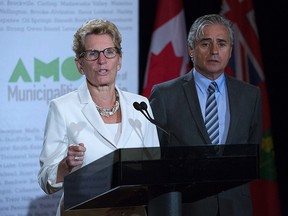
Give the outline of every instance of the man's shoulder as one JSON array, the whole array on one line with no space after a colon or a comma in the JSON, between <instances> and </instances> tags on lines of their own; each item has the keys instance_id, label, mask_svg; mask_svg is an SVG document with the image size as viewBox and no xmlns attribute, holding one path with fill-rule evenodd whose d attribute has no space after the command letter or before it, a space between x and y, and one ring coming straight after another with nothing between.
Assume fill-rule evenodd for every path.
<instances>
[{"instance_id":1,"label":"man's shoulder","mask_svg":"<svg viewBox=\"0 0 288 216\"><path fill-rule=\"evenodd\" d=\"M187 82L192 79L192 74L190 73L188 73L180 76L166 81L156 84L158 86L161 88L162 87L169 87L178 86L186 82Z\"/></svg>"},{"instance_id":2,"label":"man's shoulder","mask_svg":"<svg viewBox=\"0 0 288 216\"><path fill-rule=\"evenodd\" d=\"M240 88L253 89L259 89L259 87L257 86L242 80L238 79L234 77L228 76L226 76L227 85L234 86Z\"/></svg>"}]
</instances>

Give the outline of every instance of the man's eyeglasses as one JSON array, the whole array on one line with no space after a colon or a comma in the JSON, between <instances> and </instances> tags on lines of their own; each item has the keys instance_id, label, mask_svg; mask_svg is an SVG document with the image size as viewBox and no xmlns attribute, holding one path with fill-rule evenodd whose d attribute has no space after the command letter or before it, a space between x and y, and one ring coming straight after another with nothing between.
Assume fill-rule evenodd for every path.
<instances>
[{"instance_id":1,"label":"man's eyeglasses","mask_svg":"<svg viewBox=\"0 0 288 216\"><path fill-rule=\"evenodd\" d=\"M80 58L84 57L86 60L90 61L94 61L98 59L100 55L101 52L103 53L105 57L109 59L113 58L118 54L119 50L115 47L110 47L100 51L98 50L86 50L80 54Z\"/></svg>"}]
</instances>

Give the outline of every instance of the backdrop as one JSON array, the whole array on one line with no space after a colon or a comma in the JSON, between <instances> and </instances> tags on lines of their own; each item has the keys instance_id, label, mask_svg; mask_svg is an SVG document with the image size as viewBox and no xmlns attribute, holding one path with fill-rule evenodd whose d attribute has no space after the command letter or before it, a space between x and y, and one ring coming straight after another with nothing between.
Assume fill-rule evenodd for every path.
<instances>
[{"instance_id":1,"label":"backdrop","mask_svg":"<svg viewBox=\"0 0 288 216\"><path fill-rule=\"evenodd\" d=\"M56 1L52 0L38 1L22 0L24 1L0 1L0 45L1 49L0 58L0 111L1 115L0 126L0 216L39 215L55 215L56 208L61 192L51 196L44 194L38 185L37 178L39 167L39 157L43 140L43 133L49 100L74 90L83 80L76 68L74 61L74 54L72 50L73 34L80 25L91 18L105 18L115 22L123 36L123 66L117 77L117 83L120 88L132 92L138 93L138 1L133 0L117 1L110 0L106 1Z\"/></svg>"}]
</instances>

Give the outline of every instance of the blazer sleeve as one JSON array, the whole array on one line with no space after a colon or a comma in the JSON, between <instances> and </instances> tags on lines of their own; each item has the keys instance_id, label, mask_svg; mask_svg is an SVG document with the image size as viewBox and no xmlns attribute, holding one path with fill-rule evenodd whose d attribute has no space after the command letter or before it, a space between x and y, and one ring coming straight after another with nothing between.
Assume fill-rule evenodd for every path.
<instances>
[{"instance_id":1,"label":"blazer sleeve","mask_svg":"<svg viewBox=\"0 0 288 216\"><path fill-rule=\"evenodd\" d=\"M51 101L47 117L44 133L44 139L43 146L42 150L40 154L40 169L38 175L38 181L40 186L45 193L49 194L53 193L57 191L63 187L63 183L56 183L57 175L58 164L65 156L67 154L68 142L66 131L66 127L64 119L64 114L60 110L56 103L53 101Z\"/></svg>"}]
</instances>

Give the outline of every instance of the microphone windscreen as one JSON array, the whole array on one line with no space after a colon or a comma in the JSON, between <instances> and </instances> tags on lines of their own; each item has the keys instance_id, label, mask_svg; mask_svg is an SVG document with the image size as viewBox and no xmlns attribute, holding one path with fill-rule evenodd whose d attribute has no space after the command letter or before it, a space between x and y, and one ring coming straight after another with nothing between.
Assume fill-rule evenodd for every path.
<instances>
[{"instance_id":1,"label":"microphone windscreen","mask_svg":"<svg viewBox=\"0 0 288 216\"><path fill-rule=\"evenodd\" d=\"M134 102L133 105L135 109L139 111L140 109L141 111L141 106L138 102Z\"/></svg>"},{"instance_id":2,"label":"microphone windscreen","mask_svg":"<svg viewBox=\"0 0 288 216\"><path fill-rule=\"evenodd\" d=\"M145 110L147 110L147 104L146 103L142 101L140 104L140 107Z\"/></svg>"}]
</instances>

